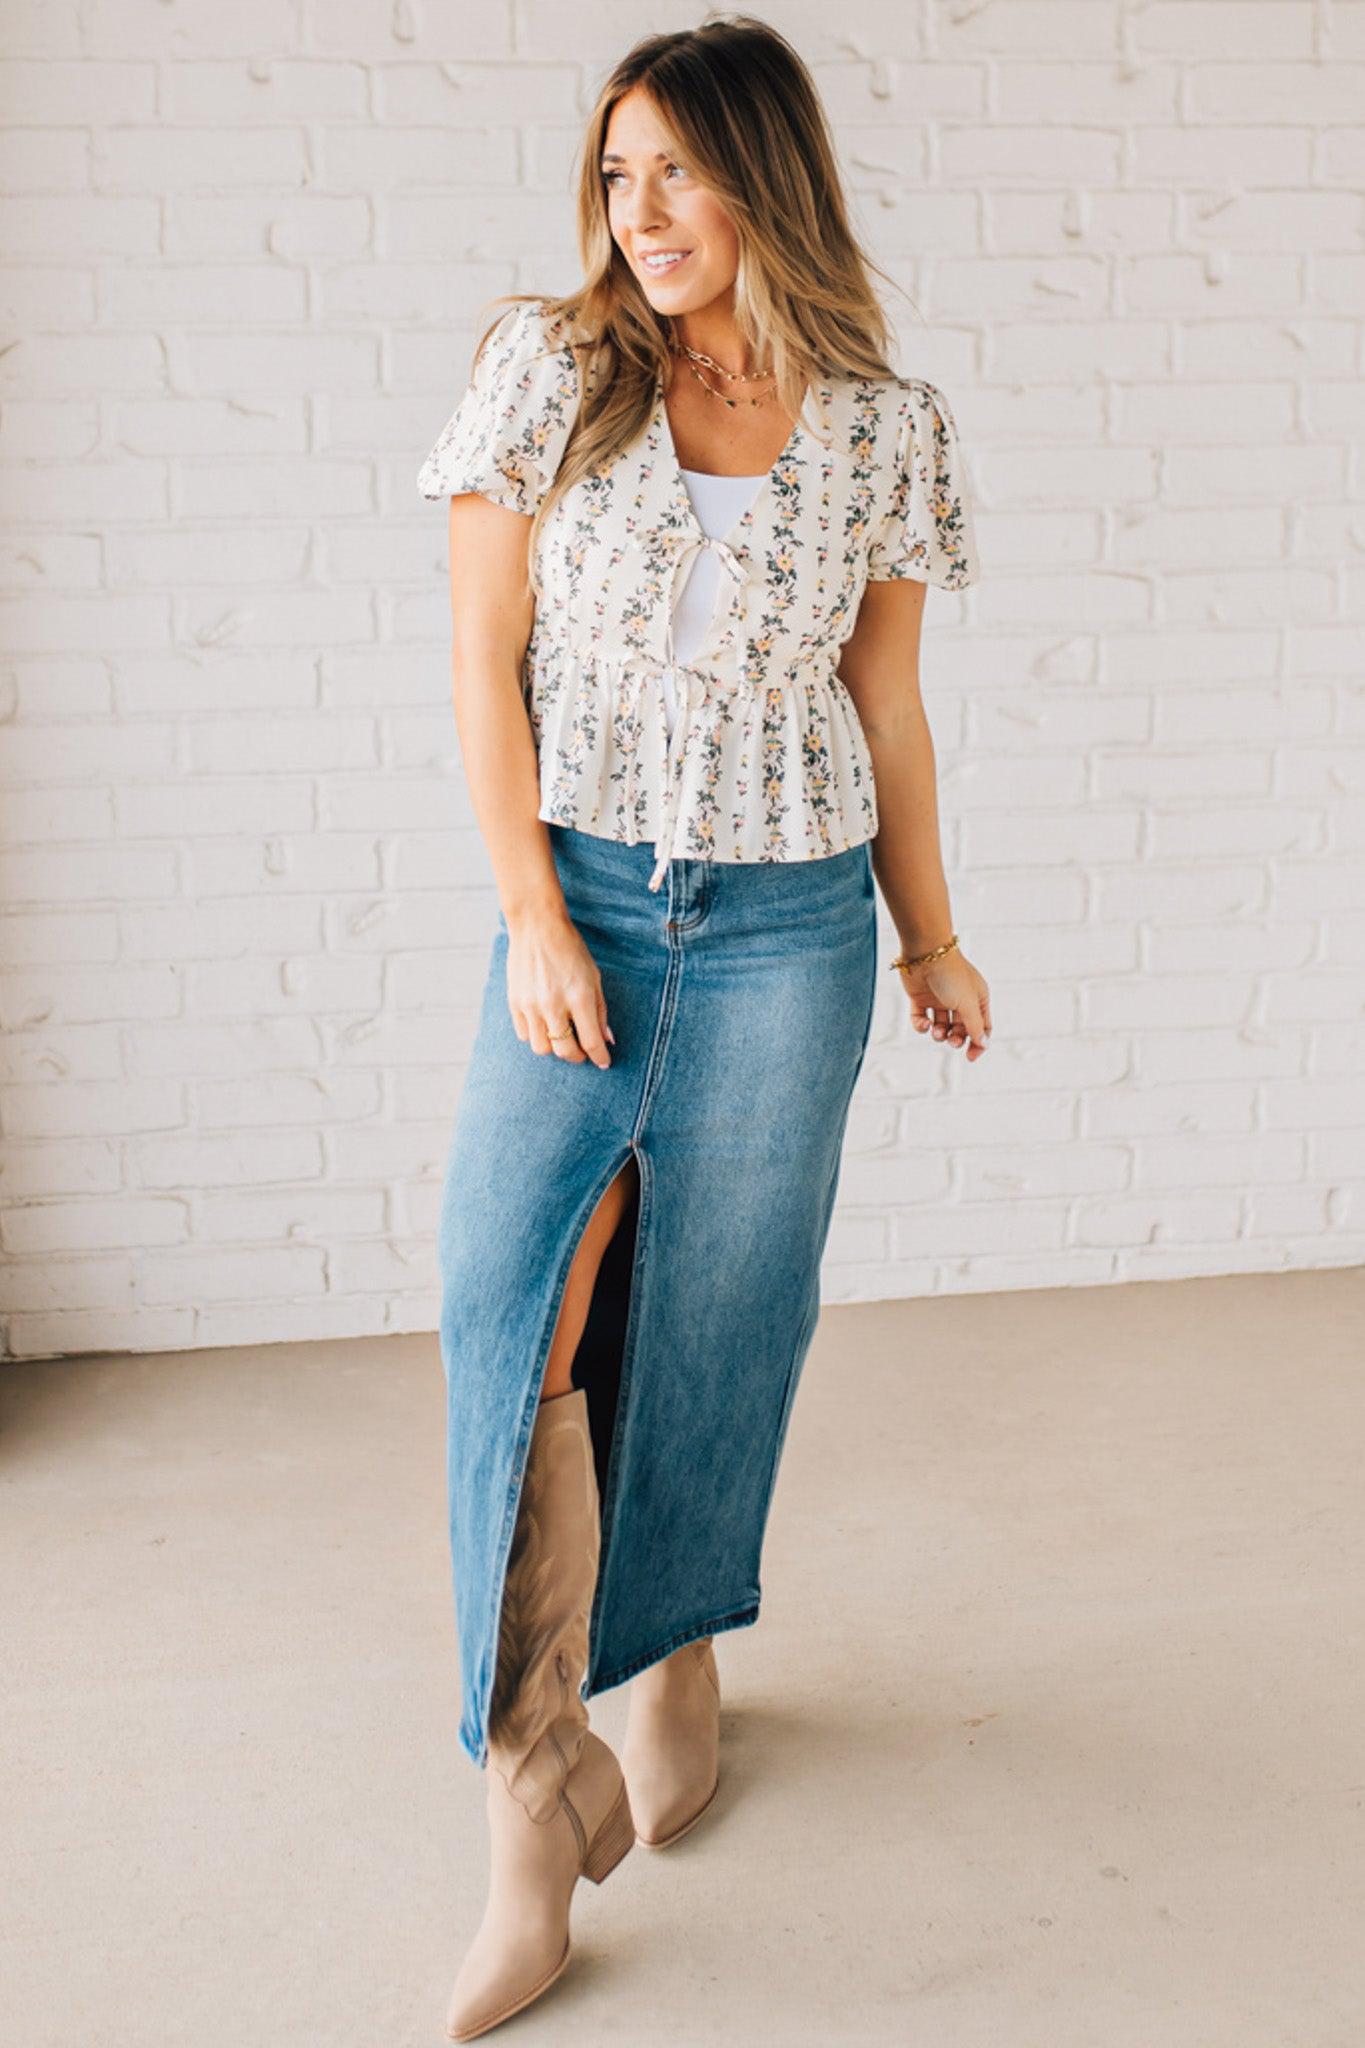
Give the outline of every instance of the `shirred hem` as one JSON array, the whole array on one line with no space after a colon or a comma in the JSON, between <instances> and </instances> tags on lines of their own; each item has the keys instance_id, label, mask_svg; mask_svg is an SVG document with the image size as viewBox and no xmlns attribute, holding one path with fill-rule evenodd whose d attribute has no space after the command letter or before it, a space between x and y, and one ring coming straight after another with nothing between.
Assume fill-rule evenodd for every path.
<instances>
[{"instance_id":1,"label":"shirred hem","mask_svg":"<svg viewBox=\"0 0 1365 2048\"><path fill-rule=\"evenodd\" d=\"M859 713L827 646L773 661L761 686L724 673L727 660L743 665L734 646L675 668L690 683L669 731L658 680L661 669L648 654L577 653L555 641L535 641L522 686L533 724L541 795L539 816L592 831L601 821L628 845L648 839L659 854L648 888L658 891L668 859L804 860L843 851L876 836L878 825L874 761Z\"/></svg>"}]
</instances>

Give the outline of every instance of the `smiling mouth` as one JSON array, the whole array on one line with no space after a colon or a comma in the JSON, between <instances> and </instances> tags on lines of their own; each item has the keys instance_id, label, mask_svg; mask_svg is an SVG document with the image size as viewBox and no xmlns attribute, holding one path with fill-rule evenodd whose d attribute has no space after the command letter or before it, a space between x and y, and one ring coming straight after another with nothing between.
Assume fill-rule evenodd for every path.
<instances>
[{"instance_id":1,"label":"smiling mouth","mask_svg":"<svg viewBox=\"0 0 1365 2048\"><path fill-rule=\"evenodd\" d=\"M658 276L670 273L689 257L692 251L662 253L656 256L646 252L640 258L641 267L648 274Z\"/></svg>"}]
</instances>

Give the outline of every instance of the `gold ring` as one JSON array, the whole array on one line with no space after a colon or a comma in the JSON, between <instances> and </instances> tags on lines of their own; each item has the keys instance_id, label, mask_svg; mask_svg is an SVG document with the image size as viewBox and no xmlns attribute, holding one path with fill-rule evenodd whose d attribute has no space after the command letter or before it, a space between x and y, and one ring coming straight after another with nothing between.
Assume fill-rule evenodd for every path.
<instances>
[{"instance_id":1,"label":"gold ring","mask_svg":"<svg viewBox=\"0 0 1365 2048\"><path fill-rule=\"evenodd\" d=\"M571 1019L564 1029L557 1033L551 1032L547 1034L551 1042L559 1039L576 1036L575 1028Z\"/></svg>"}]
</instances>

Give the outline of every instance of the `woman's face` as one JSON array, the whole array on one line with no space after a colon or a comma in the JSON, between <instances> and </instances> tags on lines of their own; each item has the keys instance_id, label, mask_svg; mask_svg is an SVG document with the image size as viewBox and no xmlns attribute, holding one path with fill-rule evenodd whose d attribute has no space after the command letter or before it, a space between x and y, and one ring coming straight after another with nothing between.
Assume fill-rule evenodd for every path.
<instances>
[{"instance_id":1,"label":"woman's face","mask_svg":"<svg viewBox=\"0 0 1365 2048\"><path fill-rule=\"evenodd\" d=\"M720 202L671 151L670 143L651 100L641 87L633 88L617 102L610 116L600 171L605 183L610 229L652 307L673 318L700 310L731 290L738 269L739 237Z\"/></svg>"}]
</instances>

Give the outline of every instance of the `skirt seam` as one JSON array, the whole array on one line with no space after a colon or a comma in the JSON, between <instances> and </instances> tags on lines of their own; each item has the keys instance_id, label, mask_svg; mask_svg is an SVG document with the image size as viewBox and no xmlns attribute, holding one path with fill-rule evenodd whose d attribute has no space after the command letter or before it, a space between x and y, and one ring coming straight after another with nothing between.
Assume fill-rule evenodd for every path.
<instances>
[{"instance_id":1,"label":"skirt seam","mask_svg":"<svg viewBox=\"0 0 1365 2048\"><path fill-rule=\"evenodd\" d=\"M629 1419L631 1390L653 1198L652 1169L647 1152L632 1144L640 1176L639 1212L637 1217L635 1252L630 1277L627 1322L622 1341L620 1374L616 1395L613 1430L600 1512L599 1533L599 1565L589 1616L589 1674L600 1635L601 1610L608 1576L607 1563L624 1458L623 1447Z\"/></svg>"},{"instance_id":2,"label":"skirt seam","mask_svg":"<svg viewBox=\"0 0 1365 2048\"><path fill-rule=\"evenodd\" d=\"M666 973L654 1038L629 1145L640 1174L640 1199L630 1283L629 1306L615 1406L614 1427L600 1509L599 1569L589 1616L589 1674L599 1637L602 1606L608 1578L607 1569L623 1460L623 1446L630 1416L630 1397L653 1200L653 1168L640 1137L671 1035L682 968L682 950L674 946Z\"/></svg>"}]
</instances>

